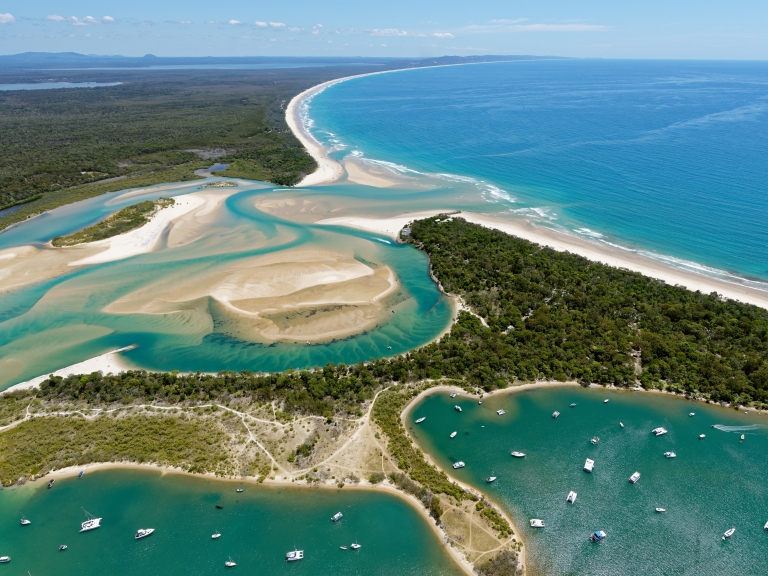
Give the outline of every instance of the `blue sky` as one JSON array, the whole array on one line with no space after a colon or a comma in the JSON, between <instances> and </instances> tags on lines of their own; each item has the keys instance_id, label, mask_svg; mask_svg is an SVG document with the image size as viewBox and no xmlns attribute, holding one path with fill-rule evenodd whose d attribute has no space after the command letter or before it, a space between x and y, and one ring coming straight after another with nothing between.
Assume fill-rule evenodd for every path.
<instances>
[{"instance_id":1,"label":"blue sky","mask_svg":"<svg viewBox=\"0 0 768 576\"><path fill-rule=\"evenodd\" d=\"M623 0L426 0L386 0L374 2L363 0L327 0L217 1L81 0L59 1L35 0L0 0L0 54L10 54L28 51L72 51L91 54L119 54L137 56L152 53L161 56L311 55L424 57L448 54L525 54L617 58L683 58L768 59L768 0Z\"/></svg>"}]
</instances>

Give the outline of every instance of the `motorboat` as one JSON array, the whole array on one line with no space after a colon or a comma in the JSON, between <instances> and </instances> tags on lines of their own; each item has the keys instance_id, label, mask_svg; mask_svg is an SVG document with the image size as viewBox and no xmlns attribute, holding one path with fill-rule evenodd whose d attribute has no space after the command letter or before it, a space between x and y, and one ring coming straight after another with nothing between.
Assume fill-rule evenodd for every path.
<instances>
[{"instance_id":1,"label":"motorboat","mask_svg":"<svg viewBox=\"0 0 768 576\"><path fill-rule=\"evenodd\" d=\"M501 409L500 409L495 412L500 416L501 416L505 414L505 410Z\"/></svg>"},{"instance_id":2,"label":"motorboat","mask_svg":"<svg viewBox=\"0 0 768 576\"><path fill-rule=\"evenodd\" d=\"M665 458L672 459L672 458L676 458L676 453L674 452L665 452L664 454Z\"/></svg>"},{"instance_id":3,"label":"motorboat","mask_svg":"<svg viewBox=\"0 0 768 576\"><path fill-rule=\"evenodd\" d=\"M624 428L624 426L623 422L620 422L620 427L623 428Z\"/></svg>"},{"instance_id":4,"label":"motorboat","mask_svg":"<svg viewBox=\"0 0 768 576\"><path fill-rule=\"evenodd\" d=\"M237 566L236 565L236 563L229 557L228 561L225 562L225 566L229 568Z\"/></svg>"},{"instance_id":5,"label":"motorboat","mask_svg":"<svg viewBox=\"0 0 768 576\"><path fill-rule=\"evenodd\" d=\"M55 479L51 479L47 486L48 489L52 488L55 482Z\"/></svg>"},{"instance_id":6,"label":"motorboat","mask_svg":"<svg viewBox=\"0 0 768 576\"><path fill-rule=\"evenodd\" d=\"M514 452L511 452L511 456L515 457L516 458L521 458L525 457L525 453L520 452L516 451L512 451Z\"/></svg>"},{"instance_id":7,"label":"motorboat","mask_svg":"<svg viewBox=\"0 0 768 576\"><path fill-rule=\"evenodd\" d=\"M349 549L348 548L346 545L342 545L341 544L340 549L345 550Z\"/></svg>"},{"instance_id":8,"label":"motorboat","mask_svg":"<svg viewBox=\"0 0 768 576\"><path fill-rule=\"evenodd\" d=\"M455 398L457 395L457 393L456 392L452 392L450 395L451 398Z\"/></svg>"},{"instance_id":9,"label":"motorboat","mask_svg":"<svg viewBox=\"0 0 768 576\"><path fill-rule=\"evenodd\" d=\"M666 509L664 508L656 507L655 510L658 513L662 513L666 512Z\"/></svg>"},{"instance_id":10,"label":"motorboat","mask_svg":"<svg viewBox=\"0 0 768 576\"><path fill-rule=\"evenodd\" d=\"M595 464L594 460L587 458L584 465L583 470L590 473L593 471L594 464Z\"/></svg>"},{"instance_id":11,"label":"motorboat","mask_svg":"<svg viewBox=\"0 0 768 576\"><path fill-rule=\"evenodd\" d=\"M640 476L641 476L639 472L636 471L630 476L629 481L630 482L634 484L639 480Z\"/></svg>"},{"instance_id":12,"label":"motorboat","mask_svg":"<svg viewBox=\"0 0 768 576\"><path fill-rule=\"evenodd\" d=\"M84 512L87 518L87 520L82 523L80 532L83 532L93 530L99 528L102 518L97 518L92 515L88 512L83 509Z\"/></svg>"},{"instance_id":13,"label":"motorboat","mask_svg":"<svg viewBox=\"0 0 768 576\"><path fill-rule=\"evenodd\" d=\"M722 540L726 540L726 539L731 537L735 533L736 529L735 527L732 527L725 532L722 538Z\"/></svg>"},{"instance_id":14,"label":"motorboat","mask_svg":"<svg viewBox=\"0 0 768 576\"><path fill-rule=\"evenodd\" d=\"M217 539L221 537L221 534L217 531L210 537L213 539Z\"/></svg>"},{"instance_id":15,"label":"motorboat","mask_svg":"<svg viewBox=\"0 0 768 576\"><path fill-rule=\"evenodd\" d=\"M68 547L67 545L63 545L63 544L59 546L59 550L62 551L66 550Z\"/></svg>"},{"instance_id":16,"label":"motorboat","mask_svg":"<svg viewBox=\"0 0 768 576\"><path fill-rule=\"evenodd\" d=\"M338 512L332 516L331 519L334 522L336 522L340 520L343 516L344 515L340 512Z\"/></svg>"},{"instance_id":17,"label":"motorboat","mask_svg":"<svg viewBox=\"0 0 768 576\"><path fill-rule=\"evenodd\" d=\"M766 522L765 526L764 524L764 528L767 532L768 530L768 522Z\"/></svg>"},{"instance_id":18,"label":"motorboat","mask_svg":"<svg viewBox=\"0 0 768 576\"><path fill-rule=\"evenodd\" d=\"M454 438L457 434L457 432L455 431L450 434L450 438Z\"/></svg>"},{"instance_id":19,"label":"motorboat","mask_svg":"<svg viewBox=\"0 0 768 576\"><path fill-rule=\"evenodd\" d=\"M356 550L360 549L361 547L361 545L357 543L352 543L350 546L351 549Z\"/></svg>"},{"instance_id":20,"label":"motorboat","mask_svg":"<svg viewBox=\"0 0 768 576\"><path fill-rule=\"evenodd\" d=\"M490 476L485 479L486 483L490 483L494 482L497 478L496 476Z\"/></svg>"},{"instance_id":21,"label":"motorboat","mask_svg":"<svg viewBox=\"0 0 768 576\"><path fill-rule=\"evenodd\" d=\"M77 477L79 479L81 479L83 477L84 473L84 471L80 471Z\"/></svg>"},{"instance_id":22,"label":"motorboat","mask_svg":"<svg viewBox=\"0 0 768 576\"><path fill-rule=\"evenodd\" d=\"M20 524L24 526L26 525L30 525L31 523L31 521L22 516L20 522Z\"/></svg>"},{"instance_id":23,"label":"motorboat","mask_svg":"<svg viewBox=\"0 0 768 576\"><path fill-rule=\"evenodd\" d=\"M243 488L239 488L235 491L238 493L242 493L244 491Z\"/></svg>"},{"instance_id":24,"label":"motorboat","mask_svg":"<svg viewBox=\"0 0 768 576\"><path fill-rule=\"evenodd\" d=\"M223 505L219 504L216 504L216 508L219 509L223 509Z\"/></svg>"},{"instance_id":25,"label":"motorboat","mask_svg":"<svg viewBox=\"0 0 768 576\"><path fill-rule=\"evenodd\" d=\"M417 424L419 424L425 421L426 417L420 417L414 422Z\"/></svg>"},{"instance_id":26,"label":"motorboat","mask_svg":"<svg viewBox=\"0 0 768 576\"><path fill-rule=\"evenodd\" d=\"M454 408L456 411L461 412L462 412L462 408L460 406L456 405L455 404Z\"/></svg>"},{"instance_id":27,"label":"motorboat","mask_svg":"<svg viewBox=\"0 0 768 576\"><path fill-rule=\"evenodd\" d=\"M570 406L572 408L577 406L577 404L575 403L571 403Z\"/></svg>"},{"instance_id":28,"label":"motorboat","mask_svg":"<svg viewBox=\"0 0 768 576\"><path fill-rule=\"evenodd\" d=\"M575 503L577 497L577 493L574 491L570 491L567 497L566 501L571 504Z\"/></svg>"},{"instance_id":29,"label":"motorboat","mask_svg":"<svg viewBox=\"0 0 768 576\"><path fill-rule=\"evenodd\" d=\"M604 402L604 403L608 403L609 401L609 399L605 399Z\"/></svg>"},{"instance_id":30,"label":"motorboat","mask_svg":"<svg viewBox=\"0 0 768 576\"><path fill-rule=\"evenodd\" d=\"M533 528L543 528L545 527L544 522L540 519L531 519L530 522L530 526Z\"/></svg>"},{"instance_id":31,"label":"motorboat","mask_svg":"<svg viewBox=\"0 0 768 576\"><path fill-rule=\"evenodd\" d=\"M661 427L659 427L652 430L653 434L658 437L667 434L668 432L665 428Z\"/></svg>"},{"instance_id":32,"label":"motorboat","mask_svg":"<svg viewBox=\"0 0 768 576\"><path fill-rule=\"evenodd\" d=\"M600 440L599 437L593 437L590 441L592 445L596 445L599 441Z\"/></svg>"},{"instance_id":33,"label":"motorboat","mask_svg":"<svg viewBox=\"0 0 768 576\"><path fill-rule=\"evenodd\" d=\"M743 434L741 434L740 441L743 441L745 439L745 435Z\"/></svg>"},{"instance_id":34,"label":"motorboat","mask_svg":"<svg viewBox=\"0 0 768 576\"><path fill-rule=\"evenodd\" d=\"M607 534L603 531L596 531L590 536L590 540L593 542L599 542L606 538Z\"/></svg>"},{"instance_id":35,"label":"motorboat","mask_svg":"<svg viewBox=\"0 0 768 576\"><path fill-rule=\"evenodd\" d=\"M0 563L5 563L10 562L11 558L10 556L3 556L1 557L0 558Z\"/></svg>"},{"instance_id":36,"label":"motorboat","mask_svg":"<svg viewBox=\"0 0 768 576\"><path fill-rule=\"evenodd\" d=\"M707 436L704 434L700 434L699 437L700 440L704 439Z\"/></svg>"},{"instance_id":37,"label":"motorboat","mask_svg":"<svg viewBox=\"0 0 768 576\"><path fill-rule=\"evenodd\" d=\"M693 412L691 412L687 415L690 417L696 416L695 415L695 413Z\"/></svg>"},{"instance_id":38,"label":"motorboat","mask_svg":"<svg viewBox=\"0 0 768 576\"><path fill-rule=\"evenodd\" d=\"M556 412L553 412L552 417L554 419L558 418L560 414L558 411L554 411Z\"/></svg>"},{"instance_id":39,"label":"motorboat","mask_svg":"<svg viewBox=\"0 0 768 576\"><path fill-rule=\"evenodd\" d=\"M459 469L465 467L465 463L463 461L459 461L455 463L454 462L453 467L455 469Z\"/></svg>"},{"instance_id":40,"label":"motorboat","mask_svg":"<svg viewBox=\"0 0 768 576\"><path fill-rule=\"evenodd\" d=\"M481 405L483 401L482 400L481 398L478 402L478 405Z\"/></svg>"},{"instance_id":41,"label":"motorboat","mask_svg":"<svg viewBox=\"0 0 768 576\"><path fill-rule=\"evenodd\" d=\"M302 560L304 557L304 550L295 550L290 552L286 553L286 562L290 562Z\"/></svg>"},{"instance_id":42,"label":"motorboat","mask_svg":"<svg viewBox=\"0 0 768 576\"><path fill-rule=\"evenodd\" d=\"M135 540L141 539L146 537L152 534L155 530L154 528L149 528L147 529L139 529L135 535Z\"/></svg>"}]
</instances>

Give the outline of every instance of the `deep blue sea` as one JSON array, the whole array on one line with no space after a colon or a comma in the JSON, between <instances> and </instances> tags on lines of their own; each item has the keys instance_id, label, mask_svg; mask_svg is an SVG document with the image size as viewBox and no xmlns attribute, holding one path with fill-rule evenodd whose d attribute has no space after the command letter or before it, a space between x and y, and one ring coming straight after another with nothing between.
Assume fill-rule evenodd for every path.
<instances>
[{"instance_id":1,"label":"deep blue sea","mask_svg":"<svg viewBox=\"0 0 768 576\"><path fill-rule=\"evenodd\" d=\"M608 242L670 260L673 264L710 273L702 266L753 279L768 280L768 62L740 62L556 60L500 63L412 70L363 77L333 85L309 102L312 133L323 143L334 146L336 156L350 154L396 164L425 174L461 177L487 201L487 211L505 211L597 241Z\"/></svg>"}]
</instances>

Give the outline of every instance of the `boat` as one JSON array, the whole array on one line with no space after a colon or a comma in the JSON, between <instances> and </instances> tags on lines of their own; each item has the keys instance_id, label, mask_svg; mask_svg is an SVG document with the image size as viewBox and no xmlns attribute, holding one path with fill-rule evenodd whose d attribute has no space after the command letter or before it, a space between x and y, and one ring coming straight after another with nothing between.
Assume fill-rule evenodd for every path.
<instances>
[{"instance_id":1,"label":"boat","mask_svg":"<svg viewBox=\"0 0 768 576\"><path fill-rule=\"evenodd\" d=\"M77 477L79 479L81 479L83 477L84 473L84 471L80 471Z\"/></svg>"},{"instance_id":2,"label":"boat","mask_svg":"<svg viewBox=\"0 0 768 576\"><path fill-rule=\"evenodd\" d=\"M596 445L599 441L600 440L599 437L593 437L590 441L592 445Z\"/></svg>"},{"instance_id":3,"label":"boat","mask_svg":"<svg viewBox=\"0 0 768 576\"><path fill-rule=\"evenodd\" d=\"M533 528L543 528L545 527L544 522L540 519L531 519L530 522L530 526Z\"/></svg>"},{"instance_id":4,"label":"boat","mask_svg":"<svg viewBox=\"0 0 768 576\"><path fill-rule=\"evenodd\" d=\"M590 473L593 471L594 464L594 460L587 458L584 465L583 470Z\"/></svg>"},{"instance_id":5,"label":"boat","mask_svg":"<svg viewBox=\"0 0 768 576\"><path fill-rule=\"evenodd\" d=\"M12 557L7 556L4 556L0 557L0 563L5 563L10 562L11 558Z\"/></svg>"},{"instance_id":6,"label":"boat","mask_svg":"<svg viewBox=\"0 0 768 576\"><path fill-rule=\"evenodd\" d=\"M346 545L342 545L341 544L340 549L345 550L349 549L348 548Z\"/></svg>"},{"instance_id":7,"label":"boat","mask_svg":"<svg viewBox=\"0 0 768 576\"><path fill-rule=\"evenodd\" d=\"M727 540L725 539L732 537L736 530L735 527L732 527L725 532L722 538L722 540Z\"/></svg>"},{"instance_id":8,"label":"boat","mask_svg":"<svg viewBox=\"0 0 768 576\"><path fill-rule=\"evenodd\" d=\"M152 534L155 530L154 528L149 528L147 529L139 529L135 535L135 540L141 539L146 537Z\"/></svg>"},{"instance_id":9,"label":"boat","mask_svg":"<svg viewBox=\"0 0 768 576\"><path fill-rule=\"evenodd\" d=\"M455 398L457 395L457 393L456 392L452 392L450 395L451 398Z\"/></svg>"},{"instance_id":10,"label":"boat","mask_svg":"<svg viewBox=\"0 0 768 576\"><path fill-rule=\"evenodd\" d=\"M225 566L229 568L231 567L235 567L236 565L236 563L229 557L228 561L225 562Z\"/></svg>"},{"instance_id":11,"label":"boat","mask_svg":"<svg viewBox=\"0 0 768 576\"><path fill-rule=\"evenodd\" d=\"M633 473L629 479L629 482L633 483L634 485L639 479L641 475L637 471Z\"/></svg>"},{"instance_id":12,"label":"boat","mask_svg":"<svg viewBox=\"0 0 768 576\"><path fill-rule=\"evenodd\" d=\"M707 436L704 434L700 434L699 437L700 440L705 438Z\"/></svg>"},{"instance_id":13,"label":"boat","mask_svg":"<svg viewBox=\"0 0 768 576\"><path fill-rule=\"evenodd\" d=\"M239 488L235 491L238 493L242 493L244 491L243 488Z\"/></svg>"},{"instance_id":14,"label":"boat","mask_svg":"<svg viewBox=\"0 0 768 576\"><path fill-rule=\"evenodd\" d=\"M766 522L765 526L764 524L764 528L767 532L768 530L768 522Z\"/></svg>"},{"instance_id":15,"label":"boat","mask_svg":"<svg viewBox=\"0 0 768 576\"><path fill-rule=\"evenodd\" d=\"M696 416L695 415L695 413L693 412L691 412L687 415L690 417Z\"/></svg>"},{"instance_id":16,"label":"boat","mask_svg":"<svg viewBox=\"0 0 768 576\"><path fill-rule=\"evenodd\" d=\"M290 562L302 560L304 556L304 550L295 550L290 552L286 553L286 562Z\"/></svg>"},{"instance_id":17,"label":"boat","mask_svg":"<svg viewBox=\"0 0 768 576\"><path fill-rule=\"evenodd\" d=\"M481 405L483 401L482 400L481 398L478 402L479 405Z\"/></svg>"},{"instance_id":18,"label":"boat","mask_svg":"<svg viewBox=\"0 0 768 576\"><path fill-rule=\"evenodd\" d=\"M20 522L21 525L30 525L31 523L31 521L22 516Z\"/></svg>"},{"instance_id":19,"label":"boat","mask_svg":"<svg viewBox=\"0 0 768 576\"><path fill-rule=\"evenodd\" d=\"M505 410L501 409L500 409L496 411L499 416L501 416L505 414Z\"/></svg>"},{"instance_id":20,"label":"boat","mask_svg":"<svg viewBox=\"0 0 768 576\"><path fill-rule=\"evenodd\" d=\"M665 452L664 454L665 458L671 459L672 458L676 458L676 453L674 452Z\"/></svg>"},{"instance_id":21,"label":"boat","mask_svg":"<svg viewBox=\"0 0 768 576\"><path fill-rule=\"evenodd\" d=\"M462 408L460 406L456 405L455 404L454 408L456 411L461 412L462 412Z\"/></svg>"},{"instance_id":22,"label":"boat","mask_svg":"<svg viewBox=\"0 0 768 576\"><path fill-rule=\"evenodd\" d=\"M745 435L743 434L741 434L740 440L743 441L745 439Z\"/></svg>"},{"instance_id":23,"label":"boat","mask_svg":"<svg viewBox=\"0 0 768 576\"><path fill-rule=\"evenodd\" d=\"M654 510L658 513L663 513L667 511L665 510L667 509L658 507Z\"/></svg>"},{"instance_id":24,"label":"boat","mask_svg":"<svg viewBox=\"0 0 768 576\"><path fill-rule=\"evenodd\" d=\"M87 518L87 520L81 524L81 528L80 532L88 531L96 529L100 527L100 523L103 518L97 518L92 515L88 512L83 509L84 512Z\"/></svg>"},{"instance_id":25,"label":"boat","mask_svg":"<svg viewBox=\"0 0 768 576\"><path fill-rule=\"evenodd\" d=\"M52 488L55 482L55 479L51 479L47 486L48 489Z\"/></svg>"},{"instance_id":26,"label":"boat","mask_svg":"<svg viewBox=\"0 0 768 576\"><path fill-rule=\"evenodd\" d=\"M340 520L343 516L344 515L340 512L338 512L332 516L331 519L334 522L336 522Z\"/></svg>"},{"instance_id":27,"label":"boat","mask_svg":"<svg viewBox=\"0 0 768 576\"><path fill-rule=\"evenodd\" d=\"M361 545L357 543L354 543L350 545L350 548L354 549L352 550L357 550L361 548Z\"/></svg>"},{"instance_id":28,"label":"boat","mask_svg":"<svg viewBox=\"0 0 768 576\"><path fill-rule=\"evenodd\" d=\"M68 547L67 545L63 545L63 544L59 546L59 550L62 551L66 550Z\"/></svg>"},{"instance_id":29,"label":"boat","mask_svg":"<svg viewBox=\"0 0 768 576\"><path fill-rule=\"evenodd\" d=\"M217 531L210 537L213 539L217 539L221 537L221 534Z\"/></svg>"},{"instance_id":30,"label":"boat","mask_svg":"<svg viewBox=\"0 0 768 576\"><path fill-rule=\"evenodd\" d=\"M423 422L426 418L427 417L420 417L414 422L417 424L419 424Z\"/></svg>"},{"instance_id":31,"label":"boat","mask_svg":"<svg viewBox=\"0 0 768 576\"><path fill-rule=\"evenodd\" d=\"M485 479L486 483L490 483L494 482L497 478L496 476L490 476Z\"/></svg>"},{"instance_id":32,"label":"boat","mask_svg":"<svg viewBox=\"0 0 768 576\"><path fill-rule=\"evenodd\" d=\"M571 403L570 406L572 408L577 406L577 404L575 403Z\"/></svg>"},{"instance_id":33,"label":"boat","mask_svg":"<svg viewBox=\"0 0 768 576\"><path fill-rule=\"evenodd\" d=\"M450 434L450 438L454 438L457 434L457 432L455 431Z\"/></svg>"},{"instance_id":34,"label":"boat","mask_svg":"<svg viewBox=\"0 0 768 576\"><path fill-rule=\"evenodd\" d=\"M511 452L511 455L516 458L521 458L525 457L525 453L520 452L516 451L512 451L514 452Z\"/></svg>"},{"instance_id":35,"label":"boat","mask_svg":"<svg viewBox=\"0 0 768 576\"><path fill-rule=\"evenodd\" d=\"M599 542L606 538L607 534L603 531L596 531L590 536L590 540L593 542Z\"/></svg>"},{"instance_id":36,"label":"boat","mask_svg":"<svg viewBox=\"0 0 768 576\"><path fill-rule=\"evenodd\" d=\"M665 428L661 427L659 427L652 430L653 434L658 437L667 434L668 432Z\"/></svg>"},{"instance_id":37,"label":"boat","mask_svg":"<svg viewBox=\"0 0 768 576\"><path fill-rule=\"evenodd\" d=\"M624 426L623 422L620 422L620 427L623 428L624 428Z\"/></svg>"},{"instance_id":38,"label":"boat","mask_svg":"<svg viewBox=\"0 0 768 576\"><path fill-rule=\"evenodd\" d=\"M609 401L609 399L605 399L604 402L604 403L608 403Z\"/></svg>"},{"instance_id":39,"label":"boat","mask_svg":"<svg viewBox=\"0 0 768 576\"><path fill-rule=\"evenodd\" d=\"M219 509L223 509L223 505L219 504L216 504L216 508Z\"/></svg>"},{"instance_id":40,"label":"boat","mask_svg":"<svg viewBox=\"0 0 768 576\"><path fill-rule=\"evenodd\" d=\"M552 417L553 418L555 419L559 417L560 413L558 411L554 411L556 412L553 412Z\"/></svg>"},{"instance_id":41,"label":"boat","mask_svg":"<svg viewBox=\"0 0 768 576\"><path fill-rule=\"evenodd\" d=\"M454 462L453 467L455 469L459 469L465 467L465 463L463 461L459 461L455 463Z\"/></svg>"},{"instance_id":42,"label":"boat","mask_svg":"<svg viewBox=\"0 0 768 576\"><path fill-rule=\"evenodd\" d=\"M571 504L575 503L577 497L577 493L574 491L570 491L567 497L566 501Z\"/></svg>"}]
</instances>

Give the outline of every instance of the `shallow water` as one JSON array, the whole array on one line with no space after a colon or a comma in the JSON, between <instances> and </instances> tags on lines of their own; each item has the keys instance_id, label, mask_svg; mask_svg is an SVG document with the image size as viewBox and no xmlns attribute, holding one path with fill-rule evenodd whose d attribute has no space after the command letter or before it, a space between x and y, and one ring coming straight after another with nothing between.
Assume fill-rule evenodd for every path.
<instances>
[{"instance_id":1,"label":"shallow water","mask_svg":"<svg viewBox=\"0 0 768 576\"><path fill-rule=\"evenodd\" d=\"M490 496L512 516L527 547L527 560L530 574L694 574L698 575L765 574L765 560L768 556L768 533L762 528L768 519L768 459L768 417L652 394L560 387L524 391L487 398L483 403L442 393L429 396L412 409L408 417L408 428L423 449L460 481L469 483ZM607 540L594 545L586 538L597 529L608 533ZM529 527L530 518L541 518L547 527L538 531ZM592 474L581 471L587 457L596 461ZM729 541L721 541L723 532L735 525L737 532ZM656 438L650 431L661 425L670 433ZM573 506L564 500L571 489L579 494ZM637 470L642 474L637 484L628 483L628 477ZM451 465L461 459L467 467L453 471ZM511 450L527 454L521 459L510 457ZM664 452L675 451L676 459L665 459ZM494 474L499 479L488 485L485 478ZM424 415L426 420L417 426L413 421ZM666 513L655 513L656 506L668 509ZM600 439L596 446L589 442L595 435ZM503 408L507 414L498 417L496 410ZM551 416L556 409L562 414L555 420ZM461 414L452 408L455 404L463 407ZM459 432L453 440L448 437L453 430Z\"/></svg>"},{"instance_id":2,"label":"shallow water","mask_svg":"<svg viewBox=\"0 0 768 576\"><path fill-rule=\"evenodd\" d=\"M435 575L462 574L441 550L441 543L422 516L400 498L377 492L350 489L334 490L299 488L275 488L246 484L244 493L235 493L236 483L134 470L91 472L81 478L58 479L50 491L42 481L18 488L0 490L0 555L11 555L11 563L2 566L2 574L40 574L97 575L159 574L202 575L225 570L224 563L230 556L237 564L236 571L254 574L390 574ZM79 534L80 523L85 519L81 507L103 519L101 529ZM285 563L285 553L295 546L306 551L303 562ZM136 542L133 537L138 528L156 528L155 534ZM339 549L357 540L363 547L357 551ZM345 516L335 524L329 518L339 510ZM33 523L25 527L18 523L22 514ZM222 536L215 541L209 536L218 530ZM64 552L57 549L62 543L69 547Z\"/></svg>"}]
</instances>

